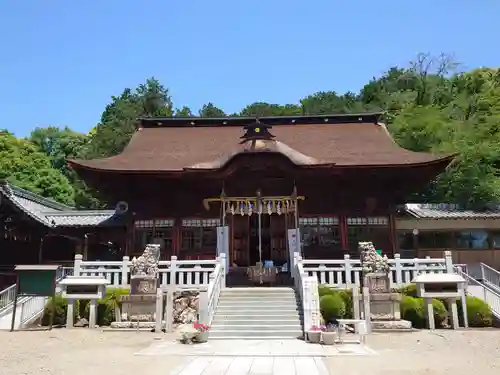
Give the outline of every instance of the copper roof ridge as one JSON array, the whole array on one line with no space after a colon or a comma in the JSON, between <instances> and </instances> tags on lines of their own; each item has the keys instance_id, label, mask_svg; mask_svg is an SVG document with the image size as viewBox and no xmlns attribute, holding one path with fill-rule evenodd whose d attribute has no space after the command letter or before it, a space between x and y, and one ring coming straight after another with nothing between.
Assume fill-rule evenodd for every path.
<instances>
[{"instance_id":1,"label":"copper roof ridge","mask_svg":"<svg viewBox=\"0 0 500 375\"><path fill-rule=\"evenodd\" d=\"M216 117L176 117L172 116L168 117L141 117L137 118L136 129L149 128L194 127L213 127L236 126L243 126L257 118L261 121L273 125L300 125L324 123L336 124L357 123L376 123L385 114L382 112L367 112L365 113L327 114L309 115L281 116L238 116Z\"/></svg>"}]
</instances>

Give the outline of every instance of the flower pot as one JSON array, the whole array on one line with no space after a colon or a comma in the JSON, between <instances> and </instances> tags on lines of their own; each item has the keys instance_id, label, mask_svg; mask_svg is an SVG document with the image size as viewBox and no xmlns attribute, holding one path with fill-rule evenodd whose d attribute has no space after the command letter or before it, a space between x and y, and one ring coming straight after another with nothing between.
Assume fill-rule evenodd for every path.
<instances>
[{"instance_id":1,"label":"flower pot","mask_svg":"<svg viewBox=\"0 0 500 375\"><path fill-rule=\"evenodd\" d=\"M319 343L321 339L321 331L308 331L307 334L308 342L315 343Z\"/></svg>"},{"instance_id":2,"label":"flower pot","mask_svg":"<svg viewBox=\"0 0 500 375\"><path fill-rule=\"evenodd\" d=\"M338 337L338 333L336 332L322 332L322 340L324 345L334 345L337 340Z\"/></svg>"},{"instance_id":3,"label":"flower pot","mask_svg":"<svg viewBox=\"0 0 500 375\"><path fill-rule=\"evenodd\" d=\"M200 343L204 343L208 341L209 331L205 331L203 332L197 332L199 333L195 336L196 342Z\"/></svg>"}]
</instances>

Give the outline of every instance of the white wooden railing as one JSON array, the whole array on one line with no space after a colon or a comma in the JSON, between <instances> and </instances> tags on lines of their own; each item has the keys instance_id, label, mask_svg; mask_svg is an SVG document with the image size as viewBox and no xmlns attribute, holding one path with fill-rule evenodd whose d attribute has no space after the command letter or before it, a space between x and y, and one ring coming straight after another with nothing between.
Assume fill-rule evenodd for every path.
<instances>
[{"instance_id":1,"label":"white wooden railing","mask_svg":"<svg viewBox=\"0 0 500 375\"><path fill-rule=\"evenodd\" d=\"M316 277L308 275L304 270L301 257L297 251L294 254L293 264L291 270L295 288L299 295L301 308L303 315L303 326L304 332L309 331L314 326L318 326L320 323L320 313L318 289L318 281Z\"/></svg>"},{"instance_id":2,"label":"white wooden railing","mask_svg":"<svg viewBox=\"0 0 500 375\"><path fill-rule=\"evenodd\" d=\"M0 292L0 317L11 312L13 307L13 302L15 297L16 285L16 283L1 291ZM56 280L59 281L65 277L73 273L73 267L60 267L57 271ZM29 301L29 308L27 305L26 309L31 309L31 305L32 306L38 305L30 300L37 299L46 299L46 297L24 297L20 296L18 302L18 306L23 305ZM28 313L27 318L21 321L23 323L28 323L31 319Z\"/></svg>"},{"instance_id":3,"label":"white wooden railing","mask_svg":"<svg viewBox=\"0 0 500 375\"><path fill-rule=\"evenodd\" d=\"M13 284L0 292L0 315L6 310L9 308L12 308L11 304L13 303L15 295L16 288L16 284Z\"/></svg>"},{"instance_id":4,"label":"white wooden railing","mask_svg":"<svg viewBox=\"0 0 500 375\"><path fill-rule=\"evenodd\" d=\"M44 310L46 304L49 298L42 296L19 296L18 299L16 309L16 320L14 326L15 329L31 323L41 316ZM0 329L10 329L14 303L16 284L14 284L0 292ZM60 281L65 277L73 273L73 267L61 267L57 270L56 281ZM57 288L56 291L60 291Z\"/></svg>"},{"instance_id":5,"label":"white wooden railing","mask_svg":"<svg viewBox=\"0 0 500 375\"><path fill-rule=\"evenodd\" d=\"M180 287L205 286L209 286L209 277L219 262L217 259L209 260L177 260L177 256L172 256L169 261L159 261L159 276L161 285L176 285ZM81 254L75 255L74 276L98 276L105 277L110 283L111 287L125 286L130 284L130 273L131 261L128 256L124 256L122 261L84 261Z\"/></svg>"},{"instance_id":6,"label":"white wooden railing","mask_svg":"<svg viewBox=\"0 0 500 375\"><path fill-rule=\"evenodd\" d=\"M315 276L320 284L324 284L340 288L349 288L355 285L361 286L362 269L360 259L351 259L349 255L345 255L344 259L340 260L329 260L301 259L300 262L305 273L310 276ZM392 271L389 273L391 288L397 288L409 284L419 273L449 273L453 272L453 266L451 252L445 250L443 258L432 258L428 257L421 259L402 259L399 254L395 254L394 259L387 259Z\"/></svg>"},{"instance_id":7,"label":"white wooden railing","mask_svg":"<svg viewBox=\"0 0 500 375\"><path fill-rule=\"evenodd\" d=\"M498 319L500 319L500 292L496 288L492 288L489 283L481 282L472 277L461 269L460 267L455 267L455 272L464 277L467 282L466 290L467 294L481 299L485 301L490 307L494 316Z\"/></svg>"},{"instance_id":8,"label":"white wooden railing","mask_svg":"<svg viewBox=\"0 0 500 375\"><path fill-rule=\"evenodd\" d=\"M221 256L217 258L218 263L215 267L214 271L209 275L209 282L207 290L201 291L199 297L199 322L211 326L218 304L221 291L225 286L225 278L226 272L225 267L226 263L225 254L221 254Z\"/></svg>"},{"instance_id":9,"label":"white wooden railing","mask_svg":"<svg viewBox=\"0 0 500 375\"><path fill-rule=\"evenodd\" d=\"M496 290L500 292L500 272L497 270L483 263L480 263L481 275L482 282L491 288Z\"/></svg>"}]
</instances>

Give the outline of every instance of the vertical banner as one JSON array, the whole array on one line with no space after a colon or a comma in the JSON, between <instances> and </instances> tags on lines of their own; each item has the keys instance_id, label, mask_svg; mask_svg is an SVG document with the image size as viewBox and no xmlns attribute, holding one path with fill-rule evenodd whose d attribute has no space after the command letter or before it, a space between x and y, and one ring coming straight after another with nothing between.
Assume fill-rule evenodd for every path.
<instances>
[{"instance_id":1,"label":"vertical banner","mask_svg":"<svg viewBox=\"0 0 500 375\"><path fill-rule=\"evenodd\" d=\"M297 253L301 254L300 247L300 232L298 229L292 228L294 229L288 229L287 231L288 243L290 266L291 267L288 268L296 266L293 264L294 256L294 252L299 252Z\"/></svg>"},{"instance_id":2,"label":"vertical banner","mask_svg":"<svg viewBox=\"0 0 500 375\"><path fill-rule=\"evenodd\" d=\"M226 273L228 272L229 268L229 227L227 226L223 226L221 227L217 227L217 256L220 256L223 252L225 255L226 259L226 263L225 267L226 269Z\"/></svg>"}]
</instances>

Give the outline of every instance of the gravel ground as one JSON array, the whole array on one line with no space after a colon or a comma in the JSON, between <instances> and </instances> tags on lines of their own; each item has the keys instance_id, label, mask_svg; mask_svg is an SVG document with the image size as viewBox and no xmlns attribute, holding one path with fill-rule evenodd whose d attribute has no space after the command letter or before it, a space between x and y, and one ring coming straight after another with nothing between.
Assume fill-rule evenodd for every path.
<instances>
[{"instance_id":1,"label":"gravel ground","mask_svg":"<svg viewBox=\"0 0 500 375\"><path fill-rule=\"evenodd\" d=\"M168 357L152 357L134 356L135 353L147 347L155 341L155 334L148 332L103 332L99 330L81 329L70 330L62 329L56 329L49 331L25 332L27 331L11 332L0 331L0 375L41 375L45 374L56 375L156 375L166 375L181 362L182 358Z\"/></svg>"},{"instance_id":2,"label":"gravel ground","mask_svg":"<svg viewBox=\"0 0 500 375\"><path fill-rule=\"evenodd\" d=\"M41 374L60 375L97 375L101 374L112 375L144 374L151 375L168 375L170 371L183 361L183 357L157 356L134 356L135 353L147 347L155 341L155 335L147 332L104 332L86 329L76 330L56 329L50 332L8 332L0 331L0 375ZM352 375L356 374L371 375L439 374L470 375L474 373L479 375L500 374L500 330L439 331L434 332L424 331L412 333L388 333L371 335L368 340L368 345L379 353L375 356L353 357L345 356L331 357L324 360L332 374Z\"/></svg>"},{"instance_id":3,"label":"gravel ground","mask_svg":"<svg viewBox=\"0 0 500 375\"><path fill-rule=\"evenodd\" d=\"M388 375L439 375L443 374L464 375L476 374L481 375L500 374L500 330L496 329L480 330L438 330L433 332L424 330L410 333L376 333L369 336L367 343L369 347L375 350L378 354L371 357L331 357L325 360L331 374L354 375L354 374L373 375L383 374Z\"/></svg>"}]
</instances>

